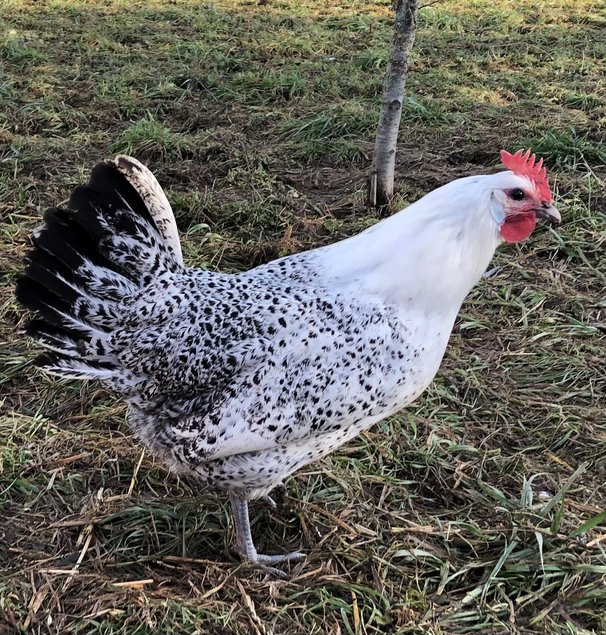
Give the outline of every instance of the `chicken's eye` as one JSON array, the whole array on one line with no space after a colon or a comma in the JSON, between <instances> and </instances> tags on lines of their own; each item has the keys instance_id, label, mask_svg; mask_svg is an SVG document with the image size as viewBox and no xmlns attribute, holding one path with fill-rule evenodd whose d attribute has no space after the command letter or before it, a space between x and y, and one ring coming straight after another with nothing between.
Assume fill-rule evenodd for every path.
<instances>
[{"instance_id":1,"label":"chicken's eye","mask_svg":"<svg viewBox=\"0 0 606 635\"><path fill-rule=\"evenodd\" d=\"M510 197L514 200L519 201L524 199L525 195L524 191L522 189L518 188L513 188L510 193Z\"/></svg>"}]
</instances>

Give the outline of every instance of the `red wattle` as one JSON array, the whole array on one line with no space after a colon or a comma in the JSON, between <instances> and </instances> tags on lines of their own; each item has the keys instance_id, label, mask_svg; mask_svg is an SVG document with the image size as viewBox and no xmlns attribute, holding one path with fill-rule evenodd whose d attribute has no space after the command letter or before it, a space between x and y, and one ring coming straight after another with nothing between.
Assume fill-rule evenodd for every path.
<instances>
[{"instance_id":1,"label":"red wattle","mask_svg":"<svg viewBox=\"0 0 606 635\"><path fill-rule=\"evenodd\" d=\"M525 239L532 233L536 225L536 216L534 212L530 212L507 216L500 229L501 234L506 242L511 243L515 243Z\"/></svg>"}]
</instances>

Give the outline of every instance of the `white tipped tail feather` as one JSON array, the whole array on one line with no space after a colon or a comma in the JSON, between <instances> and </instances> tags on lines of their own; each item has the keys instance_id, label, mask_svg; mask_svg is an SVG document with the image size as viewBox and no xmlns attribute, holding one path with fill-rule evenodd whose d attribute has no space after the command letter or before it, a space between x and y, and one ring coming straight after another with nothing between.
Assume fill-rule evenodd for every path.
<instances>
[{"instance_id":1,"label":"white tipped tail feather","mask_svg":"<svg viewBox=\"0 0 606 635\"><path fill-rule=\"evenodd\" d=\"M165 247L173 253L176 262L183 265L182 252L177 227L171 206L162 188L153 174L147 167L134 158L123 155L119 155L115 158L114 163L119 172L124 176L139 195L149 212L160 235L162 236Z\"/></svg>"}]
</instances>

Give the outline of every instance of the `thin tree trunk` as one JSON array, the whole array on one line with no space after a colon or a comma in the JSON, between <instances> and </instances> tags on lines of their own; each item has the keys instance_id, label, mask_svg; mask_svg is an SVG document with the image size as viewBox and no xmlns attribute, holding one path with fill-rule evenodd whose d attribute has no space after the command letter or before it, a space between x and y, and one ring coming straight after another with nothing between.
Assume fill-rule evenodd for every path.
<instances>
[{"instance_id":1,"label":"thin tree trunk","mask_svg":"<svg viewBox=\"0 0 606 635\"><path fill-rule=\"evenodd\" d=\"M368 206L379 208L382 212L386 211L393 196L395 161L398 134L401 117L404 88L410 61L410 54L414 43L416 26L417 8L417 0L394 0L395 15L394 32L389 63L383 85L383 100L377 132L372 166L368 184Z\"/></svg>"}]
</instances>

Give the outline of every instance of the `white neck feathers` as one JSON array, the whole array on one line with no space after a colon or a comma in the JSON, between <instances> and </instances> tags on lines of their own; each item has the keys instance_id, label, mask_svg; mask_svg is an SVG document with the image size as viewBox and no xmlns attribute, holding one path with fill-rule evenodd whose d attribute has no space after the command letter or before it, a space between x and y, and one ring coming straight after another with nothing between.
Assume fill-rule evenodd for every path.
<instances>
[{"instance_id":1,"label":"white neck feathers","mask_svg":"<svg viewBox=\"0 0 606 635\"><path fill-rule=\"evenodd\" d=\"M364 293L382 296L386 300L395 304L416 305L423 311L451 313L458 311L463 300L487 267L500 241L496 225L489 212L491 187L486 182L487 177L479 176L455 181L435 190L407 208L356 236L321 250L321 260L327 275L339 283L355 285Z\"/></svg>"}]
</instances>

